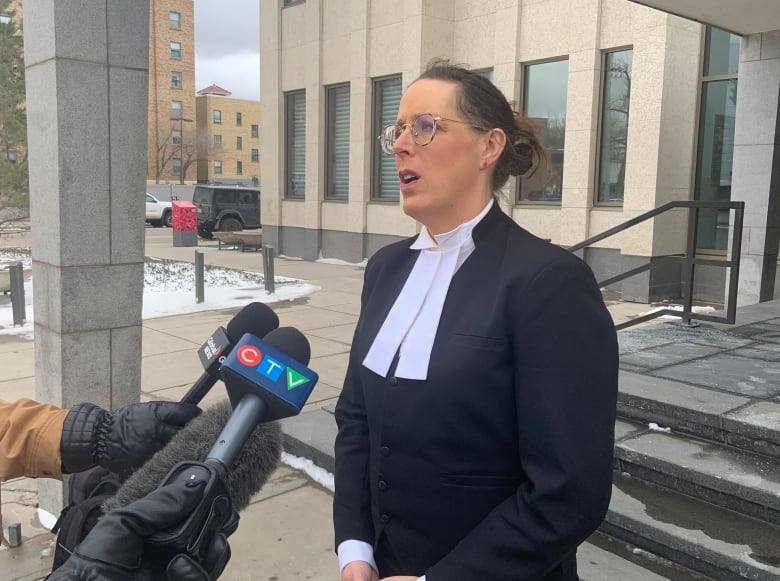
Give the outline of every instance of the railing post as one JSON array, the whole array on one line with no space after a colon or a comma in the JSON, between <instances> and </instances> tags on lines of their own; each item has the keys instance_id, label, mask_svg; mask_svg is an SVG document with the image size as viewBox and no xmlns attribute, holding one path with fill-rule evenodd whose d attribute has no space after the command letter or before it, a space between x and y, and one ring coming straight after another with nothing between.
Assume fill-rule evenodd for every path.
<instances>
[{"instance_id":1,"label":"railing post","mask_svg":"<svg viewBox=\"0 0 780 581\"><path fill-rule=\"evenodd\" d=\"M274 269L274 248L270 245L263 245L263 262L264 284L265 289L268 294L274 294L275 290Z\"/></svg>"},{"instance_id":2,"label":"railing post","mask_svg":"<svg viewBox=\"0 0 780 581\"><path fill-rule=\"evenodd\" d=\"M204 256L203 252L195 250L195 283L196 303L204 303Z\"/></svg>"},{"instance_id":3,"label":"railing post","mask_svg":"<svg viewBox=\"0 0 780 581\"><path fill-rule=\"evenodd\" d=\"M10 285L13 325L23 326L26 321L25 302L23 271L23 266L22 262L18 262L10 266L9 270L10 278Z\"/></svg>"},{"instance_id":4,"label":"railing post","mask_svg":"<svg viewBox=\"0 0 780 581\"><path fill-rule=\"evenodd\" d=\"M737 297L741 256L742 237L744 213L744 202L738 202L734 208L734 218L731 247L731 259L729 262L729 284L728 293L726 299L726 322L733 325L736 319Z\"/></svg>"},{"instance_id":5,"label":"railing post","mask_svg":"<svg viewBox=\"0 0 780 581\"><path fill-rule=\"evenodd\" d=\"M685 326L693 327L698 325L692 322L692 312L693 304L695 269L697 230L698 224L699 208L694 207L690 207L688 217L688 227L685 259L683 263L683 280L684 284L683 305L681 324Z\"/></svg>"}]
</instances>

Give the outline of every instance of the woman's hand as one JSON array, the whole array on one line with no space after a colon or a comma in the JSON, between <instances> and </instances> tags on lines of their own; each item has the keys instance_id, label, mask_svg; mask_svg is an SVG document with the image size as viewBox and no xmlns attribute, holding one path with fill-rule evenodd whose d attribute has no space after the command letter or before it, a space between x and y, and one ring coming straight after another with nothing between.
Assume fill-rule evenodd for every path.
<instances>
[{"instance_id":1,"label":"woman's hand","mask_svg":"<svg viewBox=\"0 0 780 581\"><path fill-rule=\"evenodd\" d=\"M353 561L346 565L342 571L341 578L342 581L379 581L379 577L377 573L370 564L364 561L356 560L358 561ZM416 581L416 578L408 578L412 580Z\"/></svg>"}]
</instances>

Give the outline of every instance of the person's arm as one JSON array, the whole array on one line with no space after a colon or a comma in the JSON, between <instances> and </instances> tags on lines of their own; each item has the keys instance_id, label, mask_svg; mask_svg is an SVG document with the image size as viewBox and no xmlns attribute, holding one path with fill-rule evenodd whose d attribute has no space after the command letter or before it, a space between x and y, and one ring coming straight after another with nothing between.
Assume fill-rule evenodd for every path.
<instances>
[{"instance_id":1,"label":"person's arm","mask_svg":"<svg viewBox=\"0 0 780 581\"><path fill-rule=\"evenodd\" d=\"M506 308L514 354L516 417L521 466L528 479L514 494L495 508L448 554L425 572L427 581L462 581L474 579L539 579L551 571L601 524L608 507L611 493L614 428L617 392L618 354L615 328L589 267L573 257L564 257L544 267L529 281L509 293L510 301Z\"/></svg>"},{"instance_id":2,"label":"person's arm","mask_svg":"<svg viewBox=\"0 0 780 581\"><path fill-rule=\"evenodd\" d=\"M63 423L68 411L50 404L39 403L29 399L21 399L14 402L0 401L0 481L23 476L36 478L41 477L62 478L62 471L60 444Z\"/></svg>"},{"instance_id":3,"label":"person's arm","mask_svg":"<svg viewBox=\"0 0 780 581\"><path fill-rule=\"evenodd\" d=\"M60 478L65 474L77 472L99 465L113 472L125 474L138 467L170 440L177 431L200 412L198 406L173 402L152 402L133 404L111 412L89 403L77 404L69 410L27 399L22 399L15 402L0 401L0 481L22 476Z\"/></svg>"}]
</instances>

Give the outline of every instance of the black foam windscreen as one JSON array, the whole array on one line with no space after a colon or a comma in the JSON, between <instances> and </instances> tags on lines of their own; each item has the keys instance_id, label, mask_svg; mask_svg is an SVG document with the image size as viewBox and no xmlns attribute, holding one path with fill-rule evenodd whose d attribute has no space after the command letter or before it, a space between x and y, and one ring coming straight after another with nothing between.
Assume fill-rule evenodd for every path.
<instances>
[{"instance_id":1,"label":"black foam windscreen","mask_svg":"<svg viewBox=\"0 0 780 581\"><path fill-rule=\"evenodd\" d=\"M103 503L102 508L106 511L126 505L145 496L157 488L172 468L181 461L203 462L233 412L229 401L225 400L207 409L178 432L165 447L160 450L126 480L114 496ZM258 423L237 459L225 476L225 486L236 510L241 511L247 506L252 496L260 490L277 466L282 453L282 434L278 422Z\"/></svg>"},{"instance_id":2,"label":"black foam windscreen","mask_svg":"<svg viewBox=\"0 0 780 581\"><path fill-rule=\"evenodd\" d=\"M293 327L278 327L270 332L262 339L305 366L309 363L311 353L309 341L306 338L299 330Z\"/></svg>"},{"instance_id":3,"label":"black foam windscreen","mask_svg":"<svg viewBox=\"0 0 780 581\"><path fill-rule=\"evenodd\" d=\"M279 321L278 317L274 311L264 303L256 302L252 302L247 305L229 321L226 328L227 337L235 344L245 333L250 333L260 338L279 326Z\"/></svg>"}]
</instances>

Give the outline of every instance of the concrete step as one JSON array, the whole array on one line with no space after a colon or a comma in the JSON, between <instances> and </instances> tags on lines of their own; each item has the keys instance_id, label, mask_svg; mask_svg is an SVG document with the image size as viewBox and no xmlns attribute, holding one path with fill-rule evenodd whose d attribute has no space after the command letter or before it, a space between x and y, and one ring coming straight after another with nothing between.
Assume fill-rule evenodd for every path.
<instances>
[{"instance_id":1,"label":"concrete step","mask_svg":"<svg viewBox=\"0 0 780 581\"><path fill-rule=\"evenodd\" d=\"M670 490L658 487L623 474L615 474L612 499L607 516L600 530L606 534L719 581L734 581L746 579L757 581L777 581L780 577L780 527L711 504Z\"/></svg>"},{"instance_id":2,"label":"concrete step","mask_svg":"<svg viewBox=\"0 0 780 581\"><path fill-rule=\"evenodd\" d=\"M618 416L647 425L652 422L679 432L780 459L780 401L757 399L697 386L682 382L629 371L621 368L619 381Z\"/></svg>"},{"instance_id":3,"label":"concrete step","mask_svg":"<svg viewBox=\"0 0 780 581\"><path fill-rule=\"evenodd\" d=\"M780 460L687 436L650 429L644 426L618 420L616 427L616 441L615 450L616 468L621 472L770 523L780 523Z\"/></svg>"}]
</instances>

